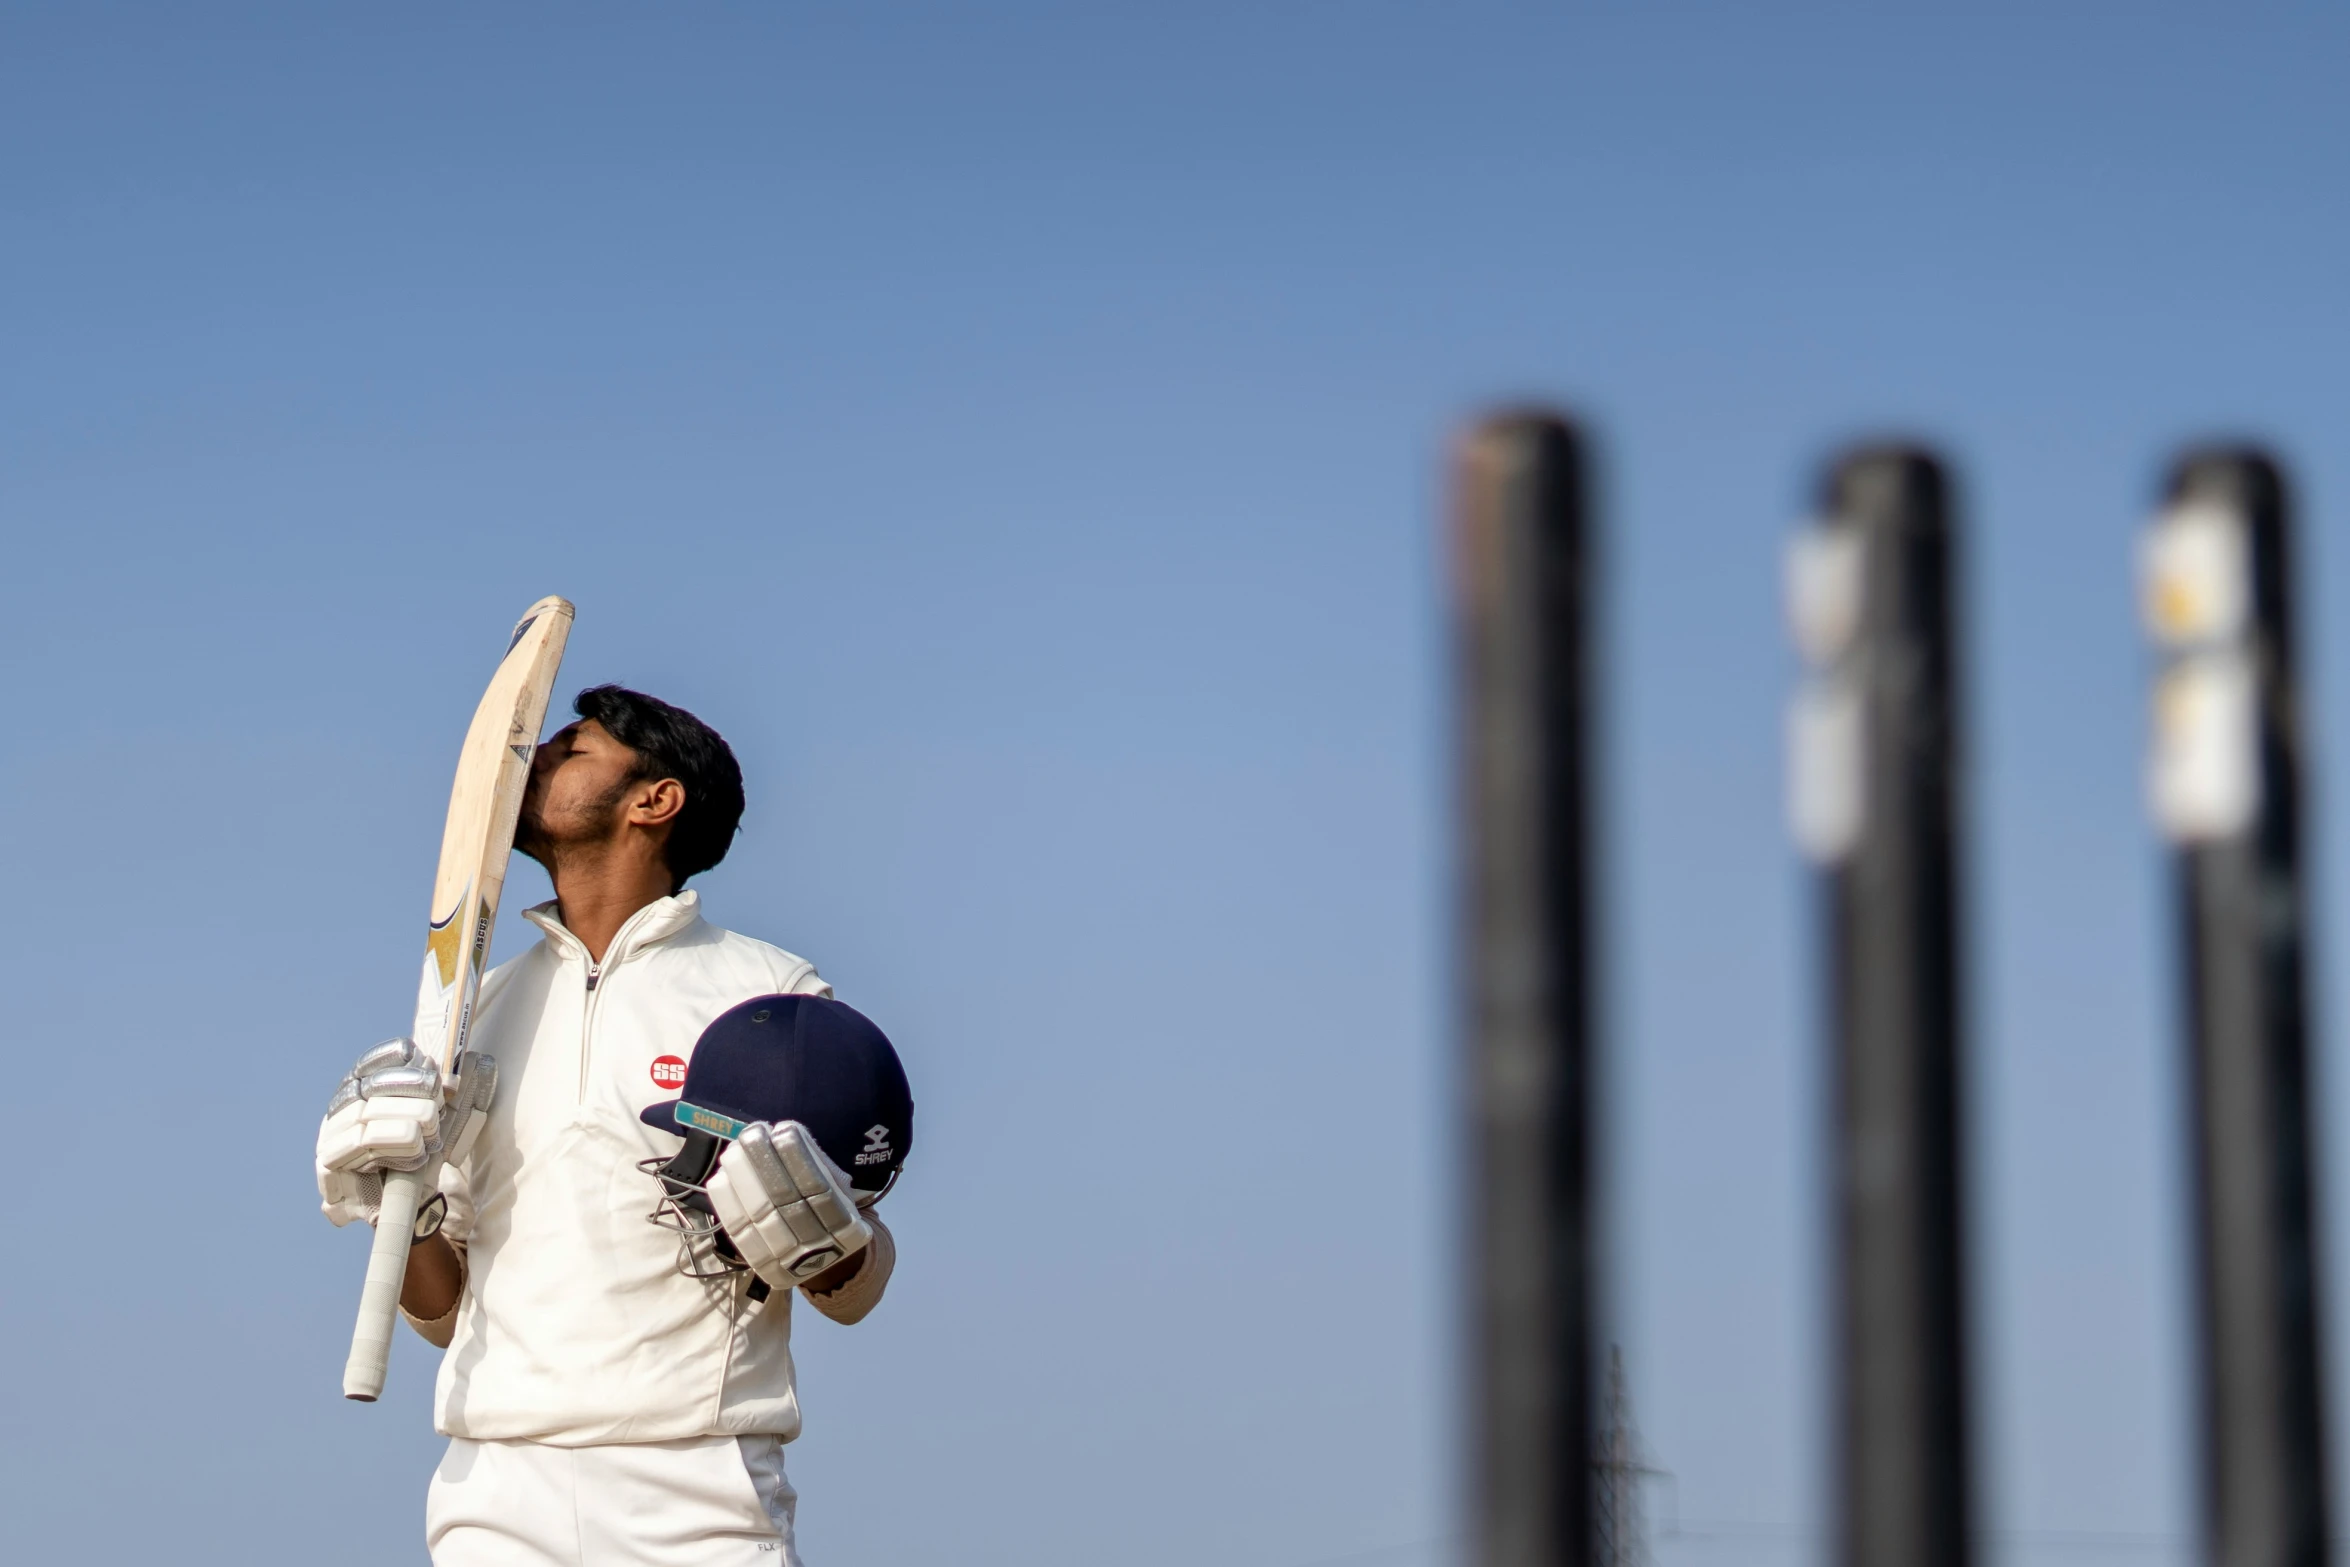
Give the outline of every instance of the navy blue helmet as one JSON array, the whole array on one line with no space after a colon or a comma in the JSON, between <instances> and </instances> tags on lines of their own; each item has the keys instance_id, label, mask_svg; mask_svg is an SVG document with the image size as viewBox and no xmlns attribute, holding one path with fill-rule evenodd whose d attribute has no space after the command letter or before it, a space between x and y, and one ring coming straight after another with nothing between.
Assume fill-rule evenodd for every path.
<instances>
[{"instance_id":1,"label":"navy blue helmet","mask_svg":"<svg viewBox=\"0 0 2350 1567\"><path fill-rule=\"evenodd\" d=\"M685 1136L697 1131L731 1141L747 1123L798 1121L861 1192L886 1189L911 1149L913 1103L906 1074L892 1045L878 1027L851 1007L830 998L775 993L730 1007L703 1031L692 1052L679 1098L650 1105L640 1115L648 1125Z\"/></svg>"}]
</instances>

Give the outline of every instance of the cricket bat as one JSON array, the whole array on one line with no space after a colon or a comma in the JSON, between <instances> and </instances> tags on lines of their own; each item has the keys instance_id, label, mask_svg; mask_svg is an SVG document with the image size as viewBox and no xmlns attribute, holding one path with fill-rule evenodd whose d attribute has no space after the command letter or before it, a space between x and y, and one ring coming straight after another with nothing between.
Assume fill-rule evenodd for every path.
<instances>
[{"instance_id":1,"label":"cricket bat","mask_svg":"<svg viewBox=\"0 0 2350 1567\"><path fill-rule=\"evenodd\" d=\"M552 595L533 604L515 627L508 647L475 713L460 753L434 885L412 1037L448 1077L466 1045L520 811L550 694L575 614L572 604ZM425 1193L437 1185L437 1165L413 1173L388 1172L343 1384L346 1398L372 1403L382 1390L417 1210Z\"/></svg>"}]
</instances>

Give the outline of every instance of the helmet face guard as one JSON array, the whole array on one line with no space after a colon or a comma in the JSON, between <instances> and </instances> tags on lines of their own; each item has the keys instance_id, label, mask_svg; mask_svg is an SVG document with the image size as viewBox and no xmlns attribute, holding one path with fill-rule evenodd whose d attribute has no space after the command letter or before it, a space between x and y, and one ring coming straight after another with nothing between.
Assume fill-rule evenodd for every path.
<instances>
[{"instance_id":1,"label":"helmet face guard","mask_svg":"<svg viewBox=\"0 0 2350 1567\"><path fill-rule=\"evenodd\" d=\"M637 1166L659 1182L663 1193L647 1220L677 1236L679 1273L689 1278L708 1280L726 1279L751 1271L718 1222L706 1185L725 1145L724 1140L707 1131L687 1130L683 1147L673 1156L642 1159ZM765 1281L752 1277L749 1296L755 1302L770 1293Z\"/></svg>"}]
</instances>

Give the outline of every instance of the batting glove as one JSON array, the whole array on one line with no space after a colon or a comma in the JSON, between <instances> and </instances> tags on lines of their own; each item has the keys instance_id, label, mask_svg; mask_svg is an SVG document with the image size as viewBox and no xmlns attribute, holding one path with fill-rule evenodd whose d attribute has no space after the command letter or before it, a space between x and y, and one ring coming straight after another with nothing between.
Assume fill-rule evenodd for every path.
<instances>
[{"instance_id":1,"label":"batting glove","mask_svg":"<svg viewBox=\"0 0 2350 1567\"><path fill-rule=\"evenodd\" d=\"M773 1289L790 1290L864 1248L872 1241L872 1227L859 1213L847 1180L800 1122L750 1123L723 1152L706 1186L716 1217L747 1265Z\"/></svg>"},{"instance_id":2,"label":"batting glove","mask_svg":"<svg viewBox=\"0 0 2350 1567\"><path fill-rule=\"evenodd\" d=\"M380 1043L364 1054L336 1089L318 1135L315 1162L323 1213L339 1227L360 1219L373 1224L380 1208L383 1172L424 1170L443 1158L462 1159L475 1137L495 1089L496 1064L486 1057L467 1051L453 1080L446 1082L430 1057L405 1038ZM419 1210L418 1238L437 1230L446 1206L435 1197Z\"/></svg>"}]
</instances>

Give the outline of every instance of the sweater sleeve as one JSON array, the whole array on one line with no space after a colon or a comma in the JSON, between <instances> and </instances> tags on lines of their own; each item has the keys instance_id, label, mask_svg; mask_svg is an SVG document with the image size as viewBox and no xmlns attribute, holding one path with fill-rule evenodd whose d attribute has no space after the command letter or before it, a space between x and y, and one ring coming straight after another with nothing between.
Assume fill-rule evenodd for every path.
<instances>
[{"instance_id":1,"label":"sweater sleeve","mask_svg":"<svg viewBox=\"0 0 2350 1567\"><path fill-rule=\"evenodd\" d=\"M855 1324L871 1312L880 1300L895 1266L895 1239L875 1211L867 1210L863 1216L874 1231L865 1264L853 1277L835 1289L821 1294L803 1290L811 1304L829 1318L844 1324Z\"/></svg>"}]
</instances>

